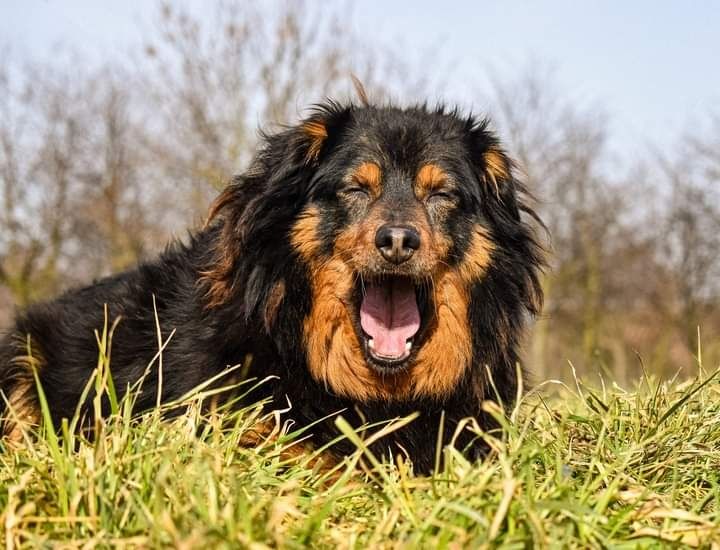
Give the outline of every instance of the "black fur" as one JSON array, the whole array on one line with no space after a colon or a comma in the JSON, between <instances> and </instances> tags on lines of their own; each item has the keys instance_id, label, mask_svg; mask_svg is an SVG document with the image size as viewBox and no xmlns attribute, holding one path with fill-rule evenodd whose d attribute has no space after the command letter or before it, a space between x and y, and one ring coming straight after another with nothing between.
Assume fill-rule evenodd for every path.
<instances>
[{"instance_id":1,"label":"black fur","mask_svg":"<svg viewBox=\"0 0 720 550\"><path fill-rule=\"evenodd\" d=\"M541 251L528 218L535 215L524 202L525 190L512 176L512 168L484 122L441 109L343 106L330 102L317 109L304 124L264 137L264 144L248 172L234 179L216 204L213 220L186 244L174 243L156 260L19 312L14 328L0 346L0 390L8 400L22 380L28 380L28 365L13 359L25 353L22 344L28 337L41 362L38 371L56 425L74 412L81 392L96 365L98 351L93 331L103 328L105 303L111 320L121 318L113 336L111 369L118 391L137 381L158 349L152 297L164 334L177 331L163 354L162 401L178 398L196 385L253 355L250 376L277 375L271 389L276 404L293 404L288 416L301 426L340 410L355 424L419 412L420 418L378 445L379 450L403 448L421 473L432 468L438 424L442 410L446 416L446 442L460 418L473 415L485 428L493 425L480 410L481 400L497 398L486 376L485 366L491 371L496 389L505 405L512 404L517 390L516 369L519 339L528 315L537 313L542 298L538 277L542 262ZM394 180L385 182L385 193L403 193L405 177L424 161L439 162L457 183L448 213L436 229L450 236L453 244L444 262L456 268L468 250L471 225L478 224L490 231L495 248L486 274L469 291L473 363L450 394L445 396L360 401L337 395L309 374L302 327L312 305L312 272L292 245L291 232L299 214L309 204L315 204L323 214L317 231L323 244L320 255L332 254L334 240L347 225L363 215L362 207L350 207L337 197L345 172L359 155L374 156L393 167ZM135 407L146 410L157 402L157 373L154 369L146 380ZM484 154L493 147L507 163L506 178L489 177ZM275 284L282 279L286 293L268 327L265 313ZM337 435L331 421L312 428L314 442L321 445ZM320 122L328 134L314 150L306 128L312 122ZM223 299L212 298L213 287L224 289ZM337 454L350 451L349 443L335 446ZM470 454L481 455L484 448L476 444Z\"/></svg>"}]
</instances>

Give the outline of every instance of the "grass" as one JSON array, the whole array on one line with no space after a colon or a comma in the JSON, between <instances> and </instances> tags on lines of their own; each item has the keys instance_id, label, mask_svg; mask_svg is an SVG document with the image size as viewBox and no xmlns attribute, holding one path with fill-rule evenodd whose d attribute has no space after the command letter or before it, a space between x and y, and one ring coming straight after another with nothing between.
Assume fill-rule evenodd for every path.
<instances>
[{"instance_id":1,"label":"grass","mask_svg":"<svg viewBox=\"0 0 720 550\"><path fill-rule=\"evenodd\" d=\"M387 464L366 451L368 438L381 437L410 418L355 432L340 418L335 422L344 436L354 440L359 450L330 472L318 463L319 452L291 453L302 446L303 433L293 432L291 426L276 426L275 434L250 447L245 443L258 423L274 420L258 407L201 414L201 404L211 393L203 387L185 400L190 410L173 420L162 420L158 410L133 417L131 399L116 400L102 357L93 383L111 392L114 414L96 425L99 436L91 441L72 435L72 422L64 425L64 438L42 428L18 448L0 450L0 508L6 548L47 546L80 547L104 546L157 547L342 548L609 547L618 548L665 547L669 544L709 547L720 540L720 383L701 369L696 380L657 382L645 376L631 392L615 386L592 389L579 383L573 388L548 383L525 395L501 434L489 435L468 424L490 443L492 455L482 463L470 463L450 447L439 449L444 465L431 477L414 476L408 463ZM488 402L485 409L501 418L497 405Z\"/></svg>"}]
</instances>

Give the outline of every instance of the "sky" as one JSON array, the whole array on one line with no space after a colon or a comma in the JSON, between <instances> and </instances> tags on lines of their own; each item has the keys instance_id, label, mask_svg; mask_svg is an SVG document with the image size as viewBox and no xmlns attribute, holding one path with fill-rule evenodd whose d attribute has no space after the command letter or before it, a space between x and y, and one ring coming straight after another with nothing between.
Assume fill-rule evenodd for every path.
<instances>
[{"instance_id":1,"label":"sky","mask_svg":"<svg viewBox=\"0 0 720 550\"><path fill-rule=\"evenodd\" d=\"M720 1L698 0L690 2L637 0L575 1L467 0L415 1L361 0L352 3L350 19L362 40L379 41L395 49L400 56L430 72L449 75L435 95L475 107L490 73L511 76L534 64L551 71L562 94L582 104L601 106L610 121L611 134L621 146L642 149L651 146L668 147L682 132L701 125L710 112L720 113ZM147 0L0 0L0 45L9 45L14 56L50 58L60 45L68 46L97 60L112 59L142 40L143 29L149 29L156 12L154 2ZM199 14L207 4L200 0L182 1ZM341 8L349 3L341 0L334 2Z\"/></svg>"}]
</instances>

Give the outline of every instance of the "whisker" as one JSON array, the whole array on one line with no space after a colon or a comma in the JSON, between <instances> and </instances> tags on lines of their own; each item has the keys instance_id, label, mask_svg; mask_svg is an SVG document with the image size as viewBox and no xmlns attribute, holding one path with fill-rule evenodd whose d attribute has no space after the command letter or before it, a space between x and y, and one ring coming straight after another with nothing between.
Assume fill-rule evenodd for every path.
<instances>
[{"instance_id":1,"label":"whisker","mask_svg":"<svg viewBox=\"0 0 720 550\"><path fill-rule=\"evenodd\" d=\"M361 291L363 297L366 296L366 291L365 287L364 280L362 273L358 272L359 277L360 281Z\"/></svg>"},{"instance_id":2,"label":"whisker","mask_svg":"<svg viewBox=\"0 0 720 550\"><path fill-rule=\"evenodd\" d=\"M430 282L432 291L433 301L433 305L435 317L437 319L439 319L439 306L437 298L437 293L435 280L434 278L430 278Z\"/></svg>"}]
</instances>

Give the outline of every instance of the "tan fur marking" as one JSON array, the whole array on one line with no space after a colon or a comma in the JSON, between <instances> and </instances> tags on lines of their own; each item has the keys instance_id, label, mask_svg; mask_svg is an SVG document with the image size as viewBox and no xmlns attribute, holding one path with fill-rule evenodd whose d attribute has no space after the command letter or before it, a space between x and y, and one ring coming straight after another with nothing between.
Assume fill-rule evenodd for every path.
<instances>
[{"instance_id":1,"label":"tan fur marking","mask_svg":"<svg viewBox=\"0 0 720 550\"><path fill-rule=\"evenodd\" d=\"M218 215L234 198L234 190L229 185L218 195L211 205L206 220L204 224L204 228L207 228L210 224Z\"/></svg>"},{"instance_id":2,"label":"tan fur marking","mask_svg":"<svg viewBox=\"0 0 720 550\"><path fill-rule=\"evenodd\" d=\"M308 263L315 261L322 244L317 234L317 230L320 219L320 214L317 207L309 207L300 214L291 231L291 241L293 246Z\"/></svg>"},{"instance_id":3,"label":"tan fur marking","mask_svg":"<svg viewBox=\"0 0 720 550\"><path fill-rule=\"evenodd\" d=\"M475 225L473 231L470 244L458 269L461 277L465 284L470 284L482 278L491 262L491 257L494 246L487 231L479 225Z\"/></svg>"},{"instance_id":4,"label":"tan fur marking","mask_svg":"<svg viewBox=\"0 0 720 550\"><path fill-rule=\"evenodd\" d=\"M0 436L4 436L10 443L20 443L23 438L23 430L29 427L39 425L41 416L36 390L36 385L33 371L45 367L45 361L39 350L22 338L18 338L15 345L21 353L11 361L16 370L13 376L15 382L7 396L9 408L5 411L6 419L0 430Z\"/></svg>"},{"instance_id":5,"label":"tan fur marking","mask_svg":"<svg viewBox=\"0 0 720 550\"><path fill-rule=\"evenodd\" d=\"M284 280L280 280L279 282L275 283L266 302L263 319L266 330L269 334L273 325L279 308L285 296L285 284Z\"/></svg>"},{"instance_id":6,"label":"tan fur marking","mask_svg":"<svg viewBox=\"0 0 720 550\"><path fill-rule=\"evenodd\" d=\"M282 436L283 432L280 426L280 417L260 420L254 426L243 433L239 441L240 446L248 448L257 448L269 444L274 444L278 437ZM313 446L307 441L300 441L283 446L280 451L280 460L298 462L312 454L314 450ZM328 451L313 457L306 465L322 473L326 473L333 469L339 462L338 458Z\"/></svg>"},{"instance_id":7,"label":"tan fur marking","mask_svg":"<svg viewBox=\"0 0 720 550\"><path fill-rule=\"evenodd\" d=\"M39 424L41 416L36 394L34 378L20 380L13 388L8 397L9 410L6 411L7 418L6 418L3 432L8 441L17 444L23 440L23 431L29 427L40 425Z\"/></svg>"},{"instance_id":8,"label":"tan fur marking","mask_svg":"<svg viewBox=\"0 0 720 550\"><path fill-rule=\"evenodd\" d=\"M425 198L434 190L442 186L447 180L447 176L443 170L435 164L426 164L420 168L415 179L415 189L416 195L421 201Z\"/></svg>"},{"instance_id":9,"label":"tan fur marking","mask_svg":"<svg viewBox=\"0 0 720 550\"><path fill-rule=\"evenodd\" d=\"M365 162L355 169L351 177L357 183L362 186L367 188L375 198L381 195L382 189L381 181L382 177L380 166L372 162Z\"/></svg>"},{"instance_id":10,"label":"tan fur marking","mask_svg":"<svg viewBox=\"0 0 720 550\"><path fill-rule=\"evenodd\" d=\"M202 271L200 274L200 282L205 282L209 283L206 294L207 300L205 307L209 309L226 303L232 292L231 285L228 285L225 279L224 274L229 272L232 267L232 257L226 253L213 271Z\"/></svg>"},{"instance_id":11,"label":"tan fur marking","mask_svg":"<svg viewBox=\"0 0 720 550\"><path fill-rule=\"evenodd\" d=\"M498 181L506 180L509 176L509 168L507 158L503 152L494 148L489 148L484 154L484 159L486 167L486 171L489 179L494 185L496 192L499 192Z\"/></svg>"},{"instance_id":12,"label":"tan fur marking","mask_svg":"<svg viewBox=\"0 0 720 550\"><path fill-rule=\"evenodd\" d=\"M275 438L281 432L277 422L272 419L265 419L257 422L250 428L243 432L239 440L240 446L243 447L257 447L266 442Z\"/></svg>"},{"instance_id":13,"label":"tan fur marking","mask_svg":"<svg viewBox=\"0 0 720 550\"><path fill-rule=\"evenodd\" d=\"M472 356L472 349L468 315L468 296L466 287L454 271L446 271L435 282L436 325L418 354L412 375L414 380L413 396L441 396L451 393L470 364Z\"/></svg>"},{"instance_id":14,"label":"tan fur marking","mask_svg":"<svg viewBox=\"0 0 720 550\"><path fill-rule=\"evenodd\" d=\"M215 246L220 257L218 262L210 269L201 272L198 283L206 285L205 296L207 300L205 307L209 309L224 304L229 298L232 292L232 288L228 283L228 276L234 267L235 253L228 247L224 229L223 234ZM230 185L216 198L211 207L205 223L206 229L234 199L233 189Z\"/></svg>"},{"instance_id":15,"label":"tan fur marking","mask_svg":"<svg viewBox=\"0 0 720 550\"><path fill-rule=\"evenodd\" d=\"M303 129L310 141L307 154L307 161L316 161L320 154L323 145L328 136L327 129L323 123L318 121L310 121L303 124Z\"/></svg>"}]
</instances>

